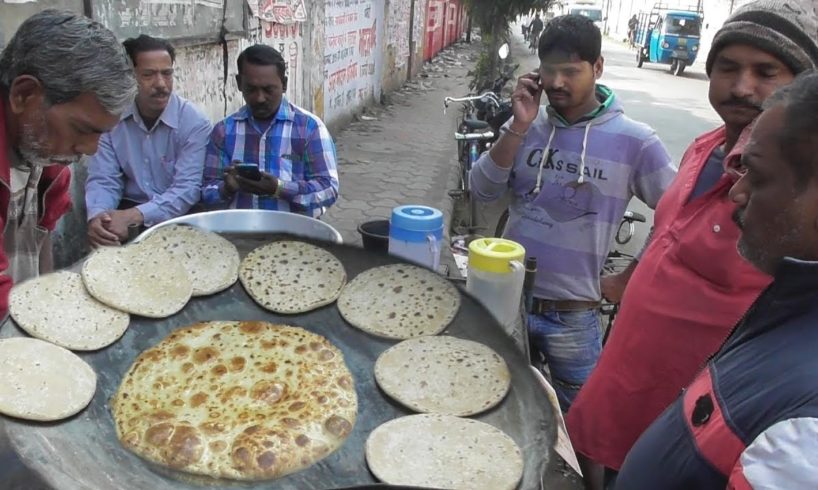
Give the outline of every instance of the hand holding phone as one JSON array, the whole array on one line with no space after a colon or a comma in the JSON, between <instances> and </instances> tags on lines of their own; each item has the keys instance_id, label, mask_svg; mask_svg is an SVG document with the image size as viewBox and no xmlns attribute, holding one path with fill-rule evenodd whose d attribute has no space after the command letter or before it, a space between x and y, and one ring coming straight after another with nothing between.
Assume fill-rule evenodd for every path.
<instances>
[{"instance_id":1,"label":"hand holding phone","mask_svg":"<svg viewBox=\"0 0 818 490\"><path fill-rule=\"evenodd\" d=\"M260 181L262 177L258 164L248 163L236 163L235 167L239 176L246 179L254 181Z\"/></svg>"},{"instance_id":2,"label":"hand holding phone","mask_svg":"<svg viewBox=\"0 0 818 490\"><path fill-rule=\"evenodd\" d=\"M531 72L521 76L518 80L517 86L512 96L512 108L515 122L527 128L536 118L539 112L543 90L539 73L537 72Z\"/></svg>"}]
</instances>

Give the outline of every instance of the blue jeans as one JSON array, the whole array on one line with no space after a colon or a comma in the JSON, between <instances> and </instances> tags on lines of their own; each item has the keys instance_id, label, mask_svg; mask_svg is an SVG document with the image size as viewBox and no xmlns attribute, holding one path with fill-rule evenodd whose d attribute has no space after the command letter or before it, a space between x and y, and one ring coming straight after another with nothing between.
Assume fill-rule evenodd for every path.
<instances>
[{"instance_id":1,"label":"blue jeans","mask_svg":"<svg viewBox=\"0 0 818 490\"><path fill-rule=\"evenodd\" d=\"M544 356L550 372L553 386L557 394L562 411L567 412L576 396L596 365L602 349L602 331L598 309L572 312L550 312L540 315L529 315L529 337L532 350L540 353Z\"/></svg>"}]
</instances>

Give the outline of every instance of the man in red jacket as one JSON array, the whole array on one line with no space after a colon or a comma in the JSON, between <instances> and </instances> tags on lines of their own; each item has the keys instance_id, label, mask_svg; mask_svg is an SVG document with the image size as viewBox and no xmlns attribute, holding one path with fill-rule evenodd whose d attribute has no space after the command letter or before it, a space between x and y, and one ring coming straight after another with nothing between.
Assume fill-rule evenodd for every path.
<instances>
[{"instance_id":1,"label":"man in red jacket","mask_svg":"<svg viewBox=\"0 0 818 490\"><path fill-rule=\"evenodd\" d=\"M119 115L132 101L135 94L135 82L132 68L122 47L110 31L80 14L49 9L32 16L21 25L0 56L0 229L0 317L5 317L8 309L8 295L12 285L51 268L51 246L49 235L58 221L71 207L69 190L71 174L69 165L78 161L81 155L94 155L101 134L111 129L119 120Z\"/></svg>"},{"instance_id":2,"label":"man in red jacket","mask_svg":"<svg viewBox=\"0 0 818 490\"><path fill-rule=\"evenodd\" d=\"M596 369L579 394L566 419L571 440L581 458L588 488L602 488L602 466L617 471L638 437L678 395L725 340L731 330L771 279L742 259L735 248L740 231L731 218L736 207L727 194L738 175L733 170L743 149L742 133L760 112L762 102L778 88L790 83L796 74L818 67L818 23L811 1L788 0L784 9L777 0L758 0L740 8L715 36L706 66L710 81L710 101L726 125L699 137L685 152L678 175L657 206L652 239L632 273L613 330ZM616 300L628 277L606 278L602 290L608 299Z\"/></svg>"}]
</instances>

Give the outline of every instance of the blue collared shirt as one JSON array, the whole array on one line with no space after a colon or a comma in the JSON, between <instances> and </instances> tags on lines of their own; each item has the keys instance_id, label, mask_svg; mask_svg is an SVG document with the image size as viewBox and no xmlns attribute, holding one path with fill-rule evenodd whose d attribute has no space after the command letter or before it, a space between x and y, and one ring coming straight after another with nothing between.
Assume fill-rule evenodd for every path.
<instances>
[{"instance_id":1,"label":"blue collared shirt","mask_svg":"<svg viewBox=\"0 0 818 490\"><path fill-rule=\"evenodd\" d=\"M315 217L337 200L339 187L335 145L326 127L318 117L290 103L284 98L272 123L266 126L254 120L248 107L244 107L215 126L207 150L202 197L203 202L209 205L227 205L233 208L265 209L293 212ZM239 192L228 201L222 199L223 179L223 169L235 162L259 164L260 170L279 178L279 187L276 196L261 196Z\"/></svg>"},{"instance_id":2,"label":"blue collared shirt","mask_svg":"<svg viewBox=\"0 0 818 490\"><path fill-rule=\"evenodd\" d=\"M134 103L122 116L120 121L111 132L101 135L98 151L90 160L86 185L86 197L87 215L89 220L103 212L117 208L122 198L141 203L137 207L144 217L145 226L150 226L184 214L199 200L206 147L212 126L207 117L192 103L172 93L167 106L151 131L147 129Z\"/></svg>"}]
</instances>

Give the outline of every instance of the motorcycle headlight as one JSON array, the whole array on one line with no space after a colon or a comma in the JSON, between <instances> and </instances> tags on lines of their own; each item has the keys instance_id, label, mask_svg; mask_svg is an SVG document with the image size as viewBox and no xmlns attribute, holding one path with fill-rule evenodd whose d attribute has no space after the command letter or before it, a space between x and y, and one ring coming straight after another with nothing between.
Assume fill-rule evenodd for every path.
<instances>
[{"instance_id":1,"label":"motorcycle headlight","mask_svg":"<svg viewBox=\"0 0 818 490\"><path fill-rule=\"evenodd\" d=\"M665 49L669 49L670 47L669 43L667 42L663 42L662 47Z\"/></svg>"},{"instance_id":2,"label":"motorcycle headlight","mask_svg":"<svg viewBox=\"0 0 818 490\"><path fill-rule=\"evenodd\" d=\"M691 48L693 52L694 52L698 51L699 47L698 45L695 45Z\"/></svg>"}]
</instances>

